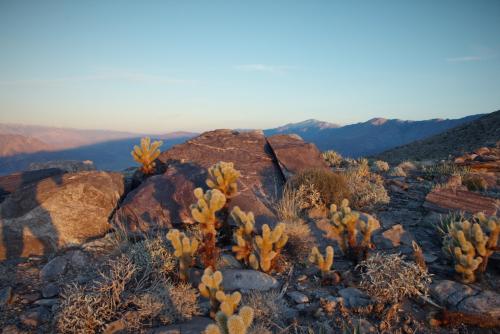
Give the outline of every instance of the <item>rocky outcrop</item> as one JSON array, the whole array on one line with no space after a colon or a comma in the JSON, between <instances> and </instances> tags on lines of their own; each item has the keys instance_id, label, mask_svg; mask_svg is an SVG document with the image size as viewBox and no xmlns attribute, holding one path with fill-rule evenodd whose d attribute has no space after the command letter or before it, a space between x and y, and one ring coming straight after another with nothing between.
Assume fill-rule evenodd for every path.
<instances>
[{"instance_id":1,"label":"rocky outcrop","mask_svg":"<svg viewBox=\"0 0 500 334\"><path fill-rule=\"evenodd\" d=\"M0 203L4 200L7 195L21 188L40 181L47 178L56 176L65 173L61 170L56 168L49 168L51 169L46 169L16 173L9 175L0 177Z\"/></svg>"},{"instance_id":2,"label":"rocky outcrop","mask_svg":"<svg viewBox=\"0 0 500 334\"><path fill-rule=\"evenodd\" d=\"M57 161L39 162L30 164L28 170L32 171L35 170L54 168L62 170L66 172L72 172L91 171L96 169L93 162L89 160L82 161L72 160L55 160Z\"/></svg>"},{"instance_id":3,"label":"rocky outcrop","mask_svg":"<svg viewBox=\"0 0 500 334\"><path fill-rule=\"evenodd\" d=\"M427 209L433 211L446 213L452 211L464 211L470 213L484 212L489 215L493 215L496 210L496 199L484 196L477 193L465 190L455 189L440 188L433 190L427 195L423 206Z\"/></svg>"},{"instance_id":4,"label":"rocky outcrop","mask_svg":"<svg viewBox=\"0 0 500 334\"><path fill-rule=\"evenodd\" d=\"M311 168L329 169L322 157L321 153L315 145L310 143L304 142L300 136L292 134L288 135L276 135L266 138L276 158L284 176L287 178L300 171Z\"/></svg>"},{"instance_id":5,"label":"rocky outcrop","mask_svg":"<svg viewBox=\"0 0 500 334\"><path fill-rule=\"evenodd\" d=\"M94 172L82 172L57 175L32 183L13 192L0 206L0 260L37 255L43 255L63 247L80 244L86 240L103 234L111 228L108 220L124 192L123 176L118 173Z\"/></svg>"}]
</instances>

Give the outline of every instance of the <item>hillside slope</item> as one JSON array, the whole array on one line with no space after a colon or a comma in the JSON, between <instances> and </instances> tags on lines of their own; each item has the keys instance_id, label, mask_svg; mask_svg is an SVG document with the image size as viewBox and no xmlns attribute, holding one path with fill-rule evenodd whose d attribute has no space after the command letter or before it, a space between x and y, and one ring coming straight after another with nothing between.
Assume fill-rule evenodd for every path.
<instances>
[{"instance_id":1,"label":"hillside slope","mask_svg":"<svg viewBox=\"0 0 500 334\"><path fill-rule=\"evenodd\" d=\"M417 141L403 146L388 150L380 154L376 155L376 158L392 162L397 162L405 160L415 160L438 159L447 158L449 155L456 156L475 149L482 146L491 146L500 140L500 110L483 116L469 123L458 126L426 139Z\"/></svg>"},{"instance_id":2,"label":"hillside slope","mask_svg":"<svg viewBox=\"0 0 500 334\"><path fill-rule=\"evenodd\" d=\"M16 134L0 134L0 157L5 157L23 153L31 153L50 150L51 146L40 140L35 138Z\"/></svg>"},{"instance_id":3,"label":"hillside slope","mask_svg":"<svg viewBox=\"0 0 500 334\"><path fill-rule=\"evenodd\" d=\"M299 135L306 141L314 143L321 151L333 149L345 156L356 157L377 154L391 148L402 145L434 135L454 127L474 120L482 115L473 115L457 119L435 119L419 121L409 121L394 119L375 118L368 121L344 126L312 120L294 124L287 124L286 126L270 129L264 131L267 136L278 134L287 134L294 133Z\"/></svg>"}]
</instances>

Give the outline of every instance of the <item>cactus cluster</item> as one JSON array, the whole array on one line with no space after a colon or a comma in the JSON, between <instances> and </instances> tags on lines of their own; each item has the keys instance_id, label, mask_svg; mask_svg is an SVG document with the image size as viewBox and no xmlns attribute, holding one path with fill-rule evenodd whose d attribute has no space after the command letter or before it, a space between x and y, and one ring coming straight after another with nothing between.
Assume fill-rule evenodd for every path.
<instances>
[{"instance_id":1,"label":"cactus cluster","mask_svg":"<svg viewBox=\"0 0 500 334\"><path fill-rule=\"evenodd\" d=\"M217 297L217 292L222 292L222 288L221 284L223 279L223 274L219 271L214 271L210 268L206 268L202 277L201 282L198 286L201 296L209 299L210 301L211 309L210 313L211 317L215 317L217 311L220 303Z\"/></svg>"},{"instance_id":2,"label":"cactus cluster","mask_svg":"<svg viewBox=\"0 0 500 334\"><path fill-rule=\"evenodd\" d=\"M331 204L328 224L322 228L326 233L325 237L338 240L343 253L352 257L357 260L360 255L365 259L367 251L373 247L371 240L372 233L378 228L378 225L374 219L369 217L367 222L361 220L359 212L353 211L349 206L349 201L345 198L341 203L340 207L334 204Z\"/></svg>"},{"instance_id":3,"label":"cactus cluster","mask_svg":"<svg viewBox=\"0 0 500 334\"><path fill-rule=\"evenodd\" d=\"M267 224L264 224L262 228L262 235L255 236L253 245L254 251L250 256L249 259L250 266L256 270L260 270L264 272L269 272L273 267L274 261L277 257L288 240L288 237L285 232L285 223L279 223L272 231Z\"/></svg>"},{"instance_id":4,"label":"cactus cluster","mask_svg":"<svg viewBox=\"0 0 500 334\"><path fill-rule=\"evenodd\" d=\"M167 239L171 242L174 249L174 256L178 258L179 264L179 276L182 281L187 281L189 277L189 268L193 265L194 261L194 255L195 255L199 245L198 240L194 238L190 239L185 234L180 232L179 230L174 229L169 231L167 235Z\"/></svg>"},{"instance_id":5,"label":"cactus cluster","mask_svg":"<svg viewBox=\"0 0 500 334\"><path fill-rule=\"evenodd\" d=\"M473 222L467 220L452 222L448 228L448 232L443 241L443 251L452 257L455 263L455 270L461 274L464 283L473 283L476 279L476 271L484 272L489 258L497 248L498 239L500 231L500 219L497 217L487 217L481 213L474 216Z\"/></svg>"},{"instance_id":6,"label":"cactus cluster","mask_svg":"<svg viewBox=\"0 0 500 334\"><path fill-rule=\"evenodd\" d=\"M155 160L160 154L159 147L163 144L162 141L154 141L151 145L151 139L148 137L146 137L141 139L140 147L135 145L133 150L131 154L135 161L141 164L141 171L145 174L149 174L153 173L155 165Z\"/></svg>"},{"instance_id":7,"label":"cactus cluster","mask_svg":"<svg viewBox=\"0 0 500 334\"><path fill-rule=\"evenodd\" d=\"M234 169L234 164L231 162L223 162L221 161L212 166L208 170L209 175L205 183L212 189L217 189L223 193L227 199L229 199L237 195L237 181L240 176L240 172Z\"/></svg>"},{"instance_id":8,"label":"cactus cluster","mask_svg":"<svg viewBox=\"0 0 500 334\"><path fill-rule=\"evenodd\" d=\"M254 312L252 308L247 306L245 306L240 309L239 313L228 316L221 311L217 313L216 318L216 324L212 324L208 325L203 334L246 334L253 320L254 316Z\"/></svg>"},{"instance_id":9,"label":"cactus cluster","mask_svg":"<svg viewBox=\"0 0 500 334\"><path fill-rule=\"evenodd\" d=\"M246 213L236 206L232 209L231 216L238 226L236 230L233 235L233 240L235 243L232 248L232 251L236 254L236 259L243 261L247 264L249 264L249 259L253 249L254 230L255 222L253 213L251 212Z\"/></svg>"},{"instance_id":10,"label":"cactus cluster","mask_svg":"<svg viewBox=\"0 0 500 334\"><path fill-rule=\"evenodd\" d=\"M216 299L220 302L220 311L222 312L228 317L232 316L236 310L241 300L241 295L238 291L234 292L231 294L226 294L222 291L217 291L216 295Z\"/></svg>"},{"instance_id":11,"label":"cactus cluster","mask_svg":"<svg viewBox=\"0 0 500 334\"><path fill-rule=\"evenodd\" d=\"M325 256L323 256L317 247L313 247L313 248L310 255L309 256L309 262L313 263L314 264L319 268L321 272L323 277L325 277L328 272L330 271L333 264L334 256L334 251L333 247L329 246L327 246L325 250Z\"/></svg>"}]
</instances>

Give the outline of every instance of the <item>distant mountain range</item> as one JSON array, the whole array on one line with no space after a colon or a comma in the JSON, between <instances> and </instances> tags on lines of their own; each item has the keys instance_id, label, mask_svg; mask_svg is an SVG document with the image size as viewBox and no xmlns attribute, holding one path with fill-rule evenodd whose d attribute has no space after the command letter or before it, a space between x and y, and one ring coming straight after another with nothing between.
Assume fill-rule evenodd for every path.
<instances>
[{"instance_id":1,"label":"distant mountain range","mask_svg":"<svg viewBox=\"0 0 500 334\"><path fill-rule=\"evenodd\" d=\"M450 155L457 156L474 150L483 146L495 146L500 139L500 110L495 112L485 115L471 122L448 130L436 135L401 146L394 148L377 155L376 157L393 163L408 160L444 159Z\"/></svg>"},{"instance_id":2,"label":"distant mountain range","mask_svg":"<svg viewBox=\"0 0 500 334\"><path fill-rule=\"evenodd\" d=\"M0 175L27 169L31 163L55 160L92 160L97 168L107 170L119 170L136 165L129 153L134 145L138 144L141 137L146 136L164 141L162 151L197 135L191 132L176 132L159 135L102 130L88 130L8 124L0 124ZM266 136L277 134L298 134L306 141L315 143L321 151L333 149L345 156L353 157L374 155L395 147L407 144L416 140L421 140L455 127L478 119L482 115L474 115L458 119L435 119L420 121L406 121L394 119L375 118L365 122L342 126L337 124L310 119L302 122L288 124L276 128L264 130Z\"/></svg>"},{"instance_id":3,"label":"distant mountain range","mask_svg":"<svg viewBox=\"0 0 500 334\"><path fill-rule=\"evenodd\" d=\"M288 124L284 126L264 131L267 136L275 134L285 134L294 133L299 135L306 141L315 143L320 150L334 150L345 156L355 157L373 155L394 147L402 145L434 135L459 125L470 122L480 117L482 115L475 115L457 119L435 119L420 121L407 121L395 119L374 118L366 122L342 126L336 124L323 122L311 119L300 123Z\"/></svg>"}]
</instances>

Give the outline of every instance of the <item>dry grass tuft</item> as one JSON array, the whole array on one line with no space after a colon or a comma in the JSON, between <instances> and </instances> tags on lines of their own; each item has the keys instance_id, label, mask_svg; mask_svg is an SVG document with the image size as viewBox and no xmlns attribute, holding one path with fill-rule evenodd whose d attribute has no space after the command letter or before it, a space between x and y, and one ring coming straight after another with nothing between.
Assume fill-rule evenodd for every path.
<instances>
[{"instance_id":1,"label":"dry grass tuft","mask_svg":"<svg viewBox=\"0 0 500 334\"><path fill-rule=\"evenodd\" d=\"M176 259L170 251L165 240L158 237L153 239L147 239L131 244L125 249L125 253L143 276L154 276L154 278L159 279L173 278L175 274L176 263Z\"/></svg>"},{"instance_id":2,"label":"dry grass tuft","mask_svg":"<svg viewBox=\"0 0 500 334\"><path fill-rule=\"evenodd\" d=\"M285 324L285 316L284 316L288 309L288 305L278 291L270 291L266 292L254 291L244 296L243 304L254 309L254 326L262 327L270 329L277 327L283 327Z\"/></svg>"},{"instance_id":3,"label":"dry grass tuft","mask_svg":"<svg viewBox=\"0 0 500 334\"><path fill-rule=\"evenodd\" d=\"M486 180L480 175L474 174L468 174L470 175L465 175L462 180L462 184L466 186L468 190L473 191L486 191L488 188L488 184Z\"/></svg>"},{"instance_id":4,"label":"dry grass tuft","mask_svg":"<svg viewBox=\"0 0 500 334\"><path fill-rule=\"evenodd\" d=\"M416 165L412 162L408 160L401 162L397 167L401 168L402 170L406 172L410 171L415 170L417 169Z\"/></svg>"},{"instance_id":5,"label":"dry grass tuft","mask_svg":"<svg viewBox=\"0 0 500 334\"><path fill-rule=\"evenodd\" d=\"M385 172L389 171L390 167L388 163L384 161L380 160L378 160L374 162L373 167L376 172Z\"/></svg>"},{"instance_id":6,"label":"dry grass tuft","mask_svg":"<svg viewBox=\"0 0 500 334\"><path fill-rule=\"evenodd\" d=\"M368 259L362 262L358 267L362 270L360 288L367 292L373 299L380 303L387 304L398 304L406 297L412 297L420 295L427 295L431 281L431 275L414 263L404 261L403 257L397 254L386 255L386 254L376 253Z\"/></svg>"},{"instance_id":7,"label":"dry grass tuft","mask_svg":"<svg viewBox=\"0 0 500 334\"><path fill-rule=\"evenodd\" d=\"M299 220L301 215L302 208L302 202L297 191L293 189L288 183L284 188L281 198L278 201L275 206L278 218L282 221L292 221Z\"/></svg>"},{"instance_id":8,"label":"dry grass tuft","mask_svg":"<svg viewBox=\"0 0 500 334\"><path fill-rule=\"evenodd\" d=\"M401 167L397 166L390 170L389 175L391 176L402 177L406 177L407 175L407 174Z\"/></svg>"},{"instance_id":9,"label":"dry grass tuft","mask_svg":"<svg viewBox=\"0 0 500 334\"><path fill-rule=\"evenodd\" d=\"M377 174L371 173L365 164L361 164L357 167L349 168L344 174L352 194L350 202L353 208L360 210L373 208L378 205L389 203L390 199L384 186L383 178Z\"/></svg>"},{"instance_id":10,"label":"dry grass tuft","mask_svg":"<svg viewBox=\"0 0 500 334\"><path fill-rule=\"evenodd\" d=\"M285 247L286 251L286 255L290 257L291 260L301 262L305 261L311 250L315 245L315 240L307 223L299 219L300 220L285 221L286 228L286 232L288 236L288 241Z\"/></svg>"},{"instance_id":11,"label":"dry grass tuft","mask_svg":"<svg viewBox=\"0 0 500 334\"><path fill-rule=\"evenodd\" d=\"M339 167L341 164L343 160L343 159L342 155L333 150L329 150L324 152L323 151L322 155L327 164L331 167Z\"/></svg>"},{"instance_id":12,"label":"dry grass tuft","mask_svg":"<svg viewBox=\"0 0 500 334\"><path fill-rule=\"evenodd\" d=\"M313 185L320 195L321 202L326 205L335 204L339 205L344 198L350 198L351 193L346 179L343 175L326 170L320 169L308 169L298 173L291 178L289 182L291 188L298 191L301 185L310 186L308 185Z\"/></svg>"}]
</instances>

